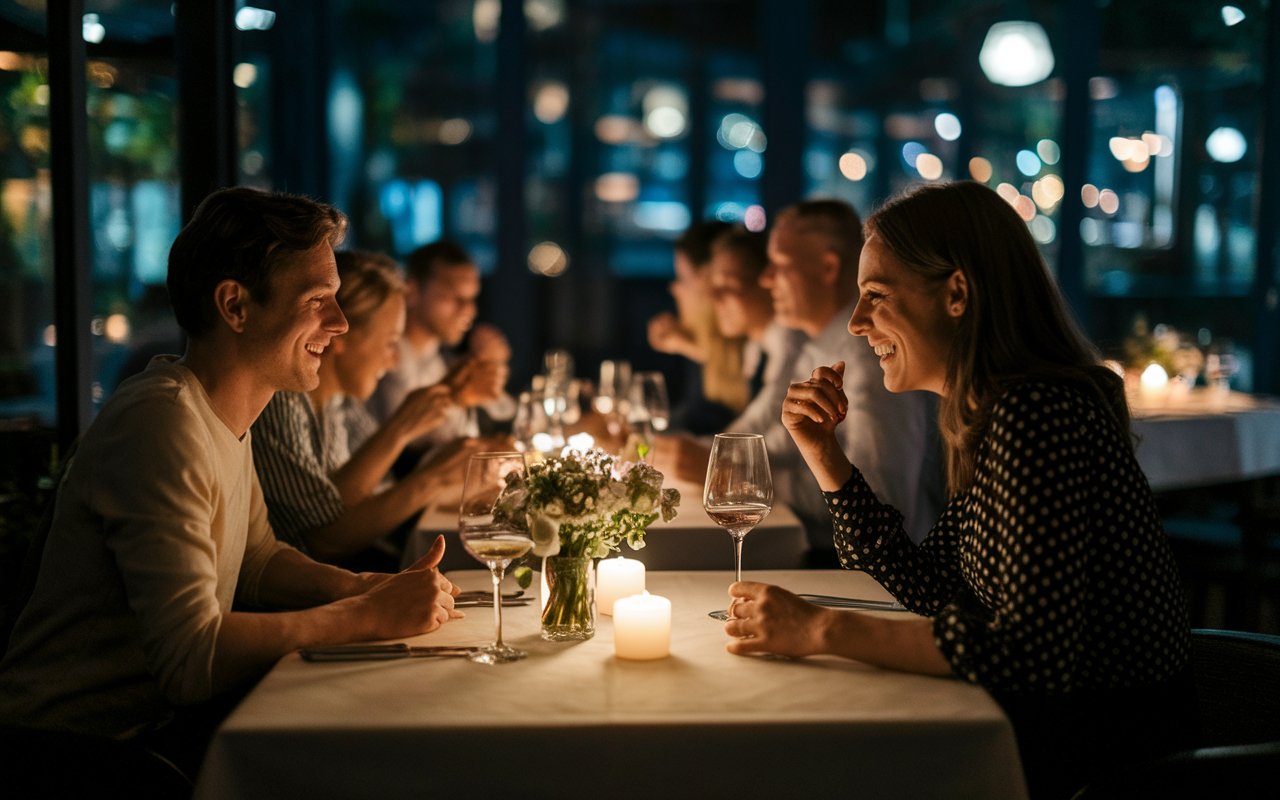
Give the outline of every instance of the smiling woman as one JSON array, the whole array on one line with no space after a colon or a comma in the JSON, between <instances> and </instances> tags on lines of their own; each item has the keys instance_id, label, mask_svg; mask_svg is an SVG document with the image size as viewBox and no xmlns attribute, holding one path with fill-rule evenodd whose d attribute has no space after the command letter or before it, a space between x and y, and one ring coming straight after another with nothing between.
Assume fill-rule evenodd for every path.
<instances>
[{"instance_id":1,"label":"smiling woman","mask_svg":"<svg viewBox=\"0 0 1280 800\"><path fill-rule=\"evenodd\" d=\"M777 587L742 582L731 587L739 619L727 624L734 653L834 654L889 668L962 678L985 687L1012 718L1032 798L1067 796L1125 755L1138 760L1187 746L1195 740L1194 692L1189 664L1189 627L1179 580L1147 481L1134 456L1122 383L1104 367L1068 313L1025 224L996 193L975 183L926 186L889 202L868 220L859 277L860 298L848 328L876 348L890 391L930 390L942 395L940 415L949 469L950 503L919 546L906 536L901 511L880 501L856 466L846 461L834 434L844 414L844 363L816 369L810 380L792 385L782 415L785 424L824 491L842 564L871 574L908 609L930 619L891 620L813 606Z\"/></svg>"}]
</instances>

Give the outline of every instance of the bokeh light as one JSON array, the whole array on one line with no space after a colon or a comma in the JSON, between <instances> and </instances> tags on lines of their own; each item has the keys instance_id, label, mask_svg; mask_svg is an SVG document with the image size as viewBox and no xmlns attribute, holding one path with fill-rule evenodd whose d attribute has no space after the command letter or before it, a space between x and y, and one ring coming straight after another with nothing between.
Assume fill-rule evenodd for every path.
<instances>
[{"instance_id":1,"label":"bokeh light","mask_svg":"<svg viewBox=\"0 0 1280 800\"><path fill-rule=\"evenodd\" d=\"M954 114L948 113L939 113L934 120L934 126L936 131L940 138L949 141L953 141L959 138L962 131L962 127L960 121Z\"/></svg>"},{"instance_id":2,"label":"bokeh light","mask_svg":"<svg viewBox=\"0 0 1280 800\"><path fill-rule=\"evenodd\" d=\"M942 176L943 166L941 159L935 155L927 153L923 153L916 157L915 166L920 175L927 180L937 180Z\"/></svg>"},{"instance_id":3,"label":"bokeh light","mask_svg":"<svg viewBox=\"0 0 1280 800\"><path fill-rule=\"evenodd\" d=\"M984 183L991 179L993 175L993 168L991 162L985 158L981 157L975 157L969 160L969 169L971 177L975 180Z\"/></svg>"},{"instance_id":4,"label":"bokeh light","mask_svg":"<svg viewBox=\"0 0 1280 800\"><path fill-rule=\"evenodd\" d=\"M535 95L533 107L535 118L545 124L553 124L563 118L567 110L570 97L567 86L563 83L552 81L542 85Z\"/></svg>"},{"instance_id":5,"label":"bokeh light","mask_svg":"<svg viewBox=\"0 0 1280 800\"><path fill-rule=\"evenodd\" d=\"M1017 153L1015 160L1017 167L1021 173L1029 177L1033 177L1037 175L1043 167L1040 159L1037 154L1029 150L1022 150Z\"/></svg>"},{"instance_id":6,"label":"bokeh light","mask_svg":"<svg viewBox=\"0 0 1280 800\"><path fill-rule=\"evenodd\" d=\"M1234 163L1240 160L1247 151L1247 142L1242 134L1238 129L1231 127L1219 127L1212 132L1207 139L1205 146L1208 153L1212 159L1220 163Z\"/></svg>"},{"instance_id":7,"label":"bokeh light","mask_svg":"<svg viewBox=\"0 0 1280 800\"><path fill-rule=\"evenodd\" d=\"M1060 149L1057 143L1050 139L1043 139L1036 144L1036 151L1041 160L1046 164L1051 165L1057 164L1061 156Z\"/></svg>"},{"instance_id":8,"label":"bokeh light","mask_svg":"<svg viewBox=\"0 0 1280 800\"><path fill-rule=\"evenodd\" d=\"M1082 187L1081 194L1081 199L1086 208L1093 208L1097 206L1099 202L1099 191L1097 187L1092 184L1086 184Z\"/></svg>"},{"instance_id":9,"label":"bokeh light","mask_svg":"<svg viewBox=\"0 0 1280 800\"><path fill-rule=\"evenodd\" d=\"M1115 214L1119 209L1119 198L1116 192L1110 189L1103 189L1099 195L1098 206L1100 210L1109 215Z\"/></svg>"},{"instance_id":10,"label":"bokeh light","mask_svg":"<svg viewBox=\"0 0 1280 800\"><path fill-rule=\"evenodd\" d=\"M863 156L855 152L848 152L841 156L839 160L839 168L844 177L852 181L857 181L862 180L867 175L868 169L867 163Z\"/></svg>"},{"instance_id":11,"label":"bokeh light","mask_svg":"<svg viewBox=\"0 0 1280 800\"><path fill-rule=\"evenodd\" d=\"M639 179L634 173L614 172L601 175L595 181L595 193L598 199L604 202L617 203L633 201L639 195Z\"/></svg>"},{"instance_id":12,"label":"bokeh light","mask_svg":"<svg viewBox=\"0 0 1280 800\"><path fill-rule=\"evenodd\" d=\"M548 241L535 245L531 250L528 256L528 265L531 271L546 276L552 277L562 274L568 266L567 256L558 244Z\"/></svg>"}]
</instances>

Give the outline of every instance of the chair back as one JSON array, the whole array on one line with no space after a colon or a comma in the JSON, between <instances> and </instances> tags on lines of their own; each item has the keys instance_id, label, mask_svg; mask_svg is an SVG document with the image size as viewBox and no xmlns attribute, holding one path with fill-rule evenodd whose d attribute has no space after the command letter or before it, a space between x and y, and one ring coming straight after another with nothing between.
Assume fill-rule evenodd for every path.
<instances>
[{"instance_id":1,"label":"chair back","mask_svg":"<svg viewBox=\"0 0 1280 800\"><path fill-rule=\"evenodd\" d=\"M0 617L0 659L6 654L12 633L18 618L32 597L38 577L45 547L52 525L57 501L62 485L80 441L78 436L68 451L57 473L57 484L46 506L38 527L31 539L24 560L22 570Z\"/></svg>"},{"instance_id":2,"label":"chair back","mask_svg":"<svg viewBox=\"0 0 1280 800\"><path fill-rule=\"evenodd\" d=\"M1280 637L1242 632L1198 629L1192 631L1194 669L1203 747L1220 747L1279 741L1280 737Z\"/></svg>"}]
</instances>

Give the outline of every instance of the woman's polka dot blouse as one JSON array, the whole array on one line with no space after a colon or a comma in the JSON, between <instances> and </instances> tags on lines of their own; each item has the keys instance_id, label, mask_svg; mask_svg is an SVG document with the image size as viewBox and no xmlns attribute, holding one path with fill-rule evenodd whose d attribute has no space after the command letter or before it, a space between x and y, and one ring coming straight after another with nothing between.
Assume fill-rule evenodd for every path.
<instances>
[{"instance_id":1,"label":"woman's polka dot blouse","mask_svg":"<svg viewBox=\"0 0 1280 800\"><path fill-rule=\"evenodd\" d=\"M989 689L1019 693L1050 693L1147 685L1164 681L1181 671L1189 659L1189 627L1178 576L1147 482L1117 420L1092 395L1066 383L1029 382L1010 389L996 402L980 445L972 488L952 499L922 545L915 546L903 531L901 513L879 502L857 469L846 486L825 496L834 519L835 541L844 566L871 574L911 611L934 618L935 641L957 674Z\"/></svg>"}]
</instances>

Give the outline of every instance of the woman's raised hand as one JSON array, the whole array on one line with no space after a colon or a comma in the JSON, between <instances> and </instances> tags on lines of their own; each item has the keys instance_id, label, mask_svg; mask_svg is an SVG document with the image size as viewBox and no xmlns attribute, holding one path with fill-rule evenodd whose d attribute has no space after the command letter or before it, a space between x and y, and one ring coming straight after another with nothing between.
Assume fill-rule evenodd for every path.
<instances>
[{"instance_id":1,"label":"woman's raised hand","mask_svg":"<svg viewBox=\"0 0 1280 800\"><path fill-rule=\"evenodd\" d=\"M443 383L418 389L408 394L395 415L403 420L407 440L412 441L434 429L444 421L448 411L453 405L451 390L448 385Z\"/></svg>"},{"instance_id":2,"label":"woman's raised hand","mask_svg":"<svg viewBox=\"0 0 1280 800\"><path fill-rule=\"evenodd\" d=\"M836 491L849 479L852 469L835 435L836 426L844 420L848 412L848 399L844 392L845 362L841 361L829 367L822 366L814 370L809 380L791 384L783 406L782 421L824 491Z\"/></svg>"}]
</instances>

